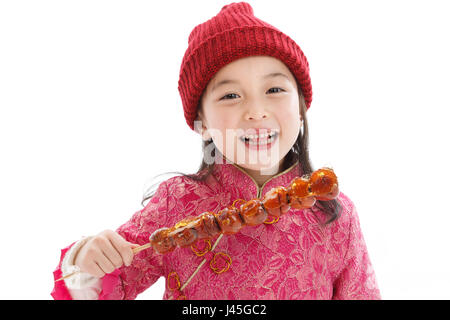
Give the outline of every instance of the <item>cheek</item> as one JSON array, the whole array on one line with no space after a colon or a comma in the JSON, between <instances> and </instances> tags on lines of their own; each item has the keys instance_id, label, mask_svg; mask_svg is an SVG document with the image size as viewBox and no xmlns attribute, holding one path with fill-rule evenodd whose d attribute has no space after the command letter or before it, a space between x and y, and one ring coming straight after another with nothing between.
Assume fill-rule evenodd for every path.
<instances>
[{"instance_id":1,"label":"cheek","mask_svg":"<svg viewBox=\"0 0 450 320\"><path fill-rule=\"evenodd\" d=\"M234 133L239 123L236 117L236 113L232 114L228 112L218 112L214 114L214 116L209 118L209 131L213 138L217 148L222 152L223 152L227 149L227 145L231 146L235 144L235 135Z\"/></svg>"},{"instance_id":2,"label":"cheek","mask_svg":"<svg viewBox=\"0 0 450 320\"><path fill-rule=\"evenodd\" d=\"M300 116L299 107L297 106L291 106L293 105L283 108L279 108L276 114L276 116L279 122L285 129L293 127L295 128L299 126L300 124Z\"/></svg>"},{"instance_id":3,"label":"cheek","mask_svg":"<svg viewBox=\"0 0 450 320\"><path fill-rule=\"evenodd\" d=\"M290 105L289 107L284 108L280 108L276 115L278 121L281 125L282 134L284 139L283 138L283 143L286 144L285 148L289 147L290 148L296 140L300 131L301 124L300 117L299 106Z\"/></svg>"},{"instance_id":4,"label":"cheek","mask_svg":"<svg viewBox=\"0 0 450 320\"><path fill-rule=\"evenodd\" d=\"M209 121L210 125L210 128L218 129L220 131L225 133L226 128L227 129L235 129L239 122L237 118L236 112L232 112L228 110L218 110L216 111L210 115Z\"/></svg>"},{"instance_id":5,"label":"cheek","mask_svg":"<svg viewBox=\"0 0 450 320\"><path fill-rule=\"evenodd\" d=\"M287 120L292 121L300 117L300 106L298 96L292 93L278 101L278 105L276 107L276 111L277 109L276 115L284 120Z\"/></svg>"},{"instance_id":6,"label":"cheek","mask_svg":"<svg viewBox=\"0 0 450 320\"><path fill-rule=\"evenodd\" d=\"M222 128L230 126L233 121L234 121L234 117L236 116L236 112L231 112L231 109L216 107L218 108L211 108L211 110L208 110L207 116L208 122L209 123L211 128Z\"/></svg>"},{"instance_id":7,"label":"cheek","mask_svg":"<svg viewBox=\"0 0 450 320\"><path fill-rule=\"evenodd\" d=\"M293 121L296 115L299 116L293 108L280 108L276 114L278 118L288 121Z\"/></svg>"}]
</instances>

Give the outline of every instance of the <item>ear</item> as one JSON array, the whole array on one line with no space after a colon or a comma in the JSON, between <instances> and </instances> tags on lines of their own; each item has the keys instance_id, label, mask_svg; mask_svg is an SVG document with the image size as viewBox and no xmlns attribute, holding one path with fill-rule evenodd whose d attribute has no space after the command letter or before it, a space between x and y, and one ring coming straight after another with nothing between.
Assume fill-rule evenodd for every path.
<instances>
[{"instance_id":1,"label":"ear","mask_svg":"<svg viewBox=\"0 0 450 320\"><path fill-rule=\"evenodd\" d=\"M211 139L211 135L210 135L208 130L207 125L201 112L202 111L199 111L196 119L194 122L194 131L201 135L202 136L202 140L206 141Z\"/></svg>"}]
</instances>

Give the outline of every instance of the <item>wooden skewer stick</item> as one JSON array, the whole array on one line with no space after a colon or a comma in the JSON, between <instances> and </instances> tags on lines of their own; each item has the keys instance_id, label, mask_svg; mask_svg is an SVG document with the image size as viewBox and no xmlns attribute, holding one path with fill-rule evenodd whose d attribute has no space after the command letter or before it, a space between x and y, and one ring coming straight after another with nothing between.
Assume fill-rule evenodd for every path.
<instances>
[{"instance_id":1,"label":"wooden skewer stick","mask_svg":"<svg viewBox=\"0 0 450 320\"><path fill-rule=\"evenodd\" d=\"M141 251L151 247L152 246L150 242L140 246L133 249L132 250L134 255L140 252Z\"/></svg>"},{"instance_id":2,"label":"wooden skewer stick","mask_svg":"<svg viewBox=\"0 0 450 320\"><path fill-rule=\"evenodd\" d=\"M180 291L183 291L184 289L188 284L194 277L200 269L207 261L207 260L205 257L203 260L198 266L194 272L188 279L185 283L180 289ZM220 240L223 236L225 234L220 234L220 235L215 242L213 246L210 250L212 253L216 247ZM173 296L169 298L169 300L173 300Z\"/></svg>"}]
</instances>

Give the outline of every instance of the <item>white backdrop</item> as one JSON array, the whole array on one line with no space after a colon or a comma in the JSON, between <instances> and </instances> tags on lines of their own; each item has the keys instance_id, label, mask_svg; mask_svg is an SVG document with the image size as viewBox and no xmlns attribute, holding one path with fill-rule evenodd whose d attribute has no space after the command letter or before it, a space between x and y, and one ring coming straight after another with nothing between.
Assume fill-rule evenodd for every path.
<instances>
[{"instance_id":1,"label":"white backdrop","mask_svg":"<svg viewBox=\"0 0 450 320\"><path fill-rule=\"evenodd\" d=\"M169 171L196 172L201 160L201 138L186 126L177 86L180 66L190 31L198 24L217 14L228 1L17 1L0 1L0 205L1 299L51 299L53 272L59 260L61 249L83 236L118 227L140 209L143 192L154 175ZM450 51L449 38L448 1L249 1L257 17L275 26L297 42L309 60L314 96L309 112L311 161L315 167L331 164L339 177L341 188L355 203L383 299L449 299L450 259L448 255L450 211L445 202L448 198L449 171L448 138ZM137 299L162 299L165 279L161 279Z\"/></svg>"}]
</instances>

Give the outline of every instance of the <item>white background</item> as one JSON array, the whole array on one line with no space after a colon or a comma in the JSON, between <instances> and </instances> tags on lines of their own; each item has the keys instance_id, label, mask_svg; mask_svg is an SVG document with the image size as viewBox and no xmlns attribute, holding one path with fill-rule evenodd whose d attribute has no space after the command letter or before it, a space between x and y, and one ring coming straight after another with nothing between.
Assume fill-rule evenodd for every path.
<instances>
[{"instance_id":1,"label":"white background","mask_svg":"<svg viewBox=\"0 0 450 320\"><path fill-rule=\"evenodd\" d=\"M180 66L190 31L197 25L216 15L227 1L22 1L0 1L0 255L0 299L51 299L53 272L59 260L61 249L83 236L118 227L140 208L143 194L153 176L169 171L196 172L201 160L201 140L185 123L177 87ZM450 210L446 202L449 197L448 137L450 50L448 38L450 27L448 1L249 1L257 17L275 26L297 42L309 60L314 94L309 112L311 161L316 168L329 163L339 176L341 188L355 203L383 299L449 299L450 274L449 237ZM161 279L137 299L162 299L165 279Z\"/></svg>"}]
</instances>

